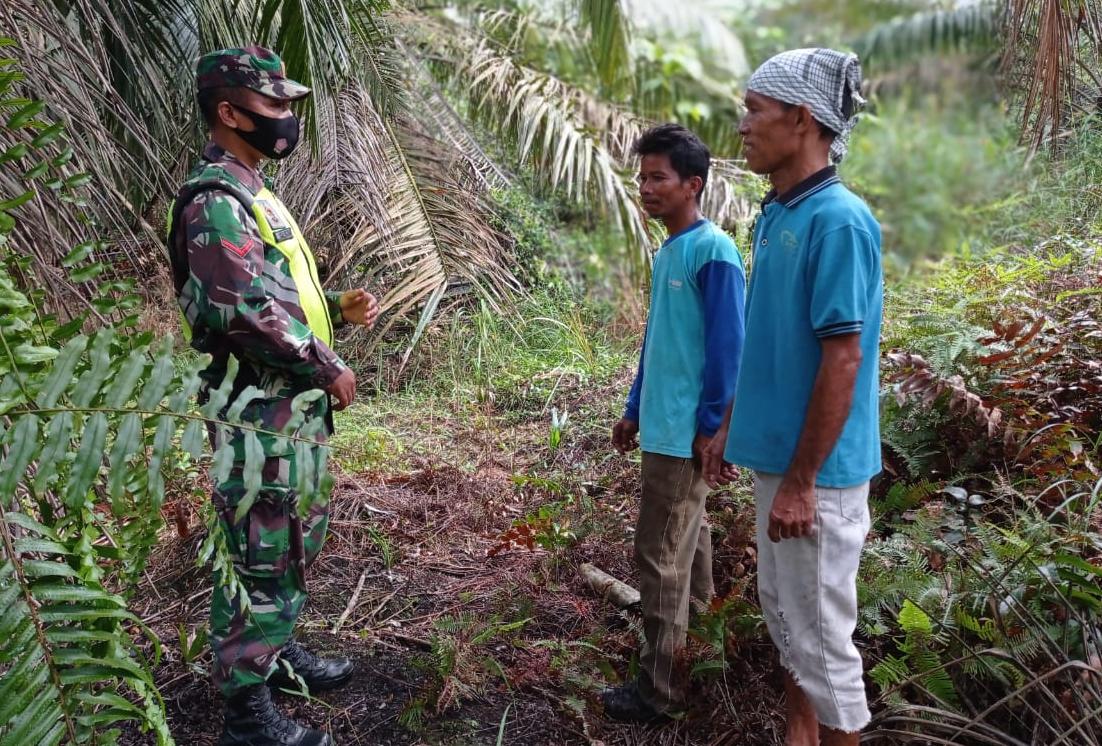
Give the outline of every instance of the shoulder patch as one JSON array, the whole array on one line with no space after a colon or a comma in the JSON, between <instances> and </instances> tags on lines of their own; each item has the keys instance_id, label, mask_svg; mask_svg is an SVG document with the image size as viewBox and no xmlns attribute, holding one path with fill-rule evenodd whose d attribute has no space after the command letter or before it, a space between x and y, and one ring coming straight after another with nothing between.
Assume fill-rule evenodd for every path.
<instances>
[{"instance_id":1,"label":"shoulder patch","mask_svg":"<svg viewBox=\"0 0 1102 746\"><path fill-rule=\"evenodd\" d=\"M272 231L274 240L279 243L293 238L293 232L288 223L269 200L259 199L255 203L260 206L269 225Z\"/></svg>"},{"instance_id":2,"label":"shoulder patch","mask_svg":"<svg viewBox=\"0 0 1102 746\"><path fill-rule=\"evenodd\" d=\"M256 243L252 238L247 237L242 244L238 245L223 236L220 241L222 247L239 257L243 258L252 250Z\"/></svg>"}]
</instances>

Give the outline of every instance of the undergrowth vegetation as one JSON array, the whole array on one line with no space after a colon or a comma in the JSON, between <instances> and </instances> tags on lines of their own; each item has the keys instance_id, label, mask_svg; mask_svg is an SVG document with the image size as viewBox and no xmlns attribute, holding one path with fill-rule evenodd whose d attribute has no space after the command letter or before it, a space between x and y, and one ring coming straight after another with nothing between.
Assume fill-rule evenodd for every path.
<instances>
[{"instance_id":1,"label":"undergrowth vegetation","mask_svg":"<svg viewBox=\"0 0 1102 746\"><path fill-rule=\"evenodd\" d=\"M915 732L963 743L1099 743L1097 710L1102 703L1102 590L1102 337L1098 317L1102 271L1102 242L1091 236L976 261L947 261L931 281L894 292L889 304L891 322L886 326L882 417L887 469L874 502L874 537L867 549L861 576L861 630L875 663L869 675L882 691L877 733L888 739Z\"/></svg>"},{"instance_id":2,"label":"undergrowth vegetation","mask_svg":"<svg viewBox=\"0 0 1102 746\"><path fill-rule=\"evenodd\" d=\"M1012 115L995 103L910 92L883 96L857 132L842 173L882 219L889 270L883 339L881 412L885 471L872 488L873 528L860 572L858 638L875 703L869 740L883 743L1102 744L1102 124L1096 114L1079 116L1047 153L1019 149ZM392 742L466 743L503 737L522 701L555 743L636 739L606 722L591 703L596 690L634 675L641 628L632 611L613 610L578 579L579 566L590 562L629 582L639 459L612 454L608 439L634 372L645 313L644 223L632 242L610 227L607 210L631 207L622 183L604 211L550 193L537 170L485 185L486 229L507 246L522 285L506 303L450 286L448 271L472 242L451 235L430 297L415 322L362 346L360 401L336 416L337 489L331 535L303 627L357 649L358 687L340 707L304 701L301 707L359 737L393 725ZM0 58L0 176L17 188L0 206L0 744L193 742L216 727L187 708L217 701L207 682L206 567L229 568L225 544L191 517L207 515L208 466L216 478L231 466L227 450L204 456L208 428L240 423L252 391L231 403L229 382L199 408L192 403L205 361L140 328L143 302L132 280L112 279L111 256L88 203L93 177L79 170L65 130L42 103L12 94L20 74ZM752 502L747 476L709 497L719 598L694 617L683 668L692 681L694 708L687 720L630 742L766 742L778 711L771 652L756 599ZM697 123L734 146L729 91L678 99L685 71L704 60L653 45L642 48L633 79L601 81L621 96L669 76L671 88L652 90L648 111ZM550 56L572 83L570 60L579 50L541 36L545 20L463 3L466 14L537 60ZM472 124L493 130L495 111L560 111L512 79L551 81L474 46L508 107L486 107ZM325 463L303 414L316 391L295 404L299 415L280 437L309 463ZM740 175L737 199L727 199L728 221L745 247L743 203L765 184ZM27 241L41 228L73 248L46 261ZM765 27L749 50L772 51L787 40ZM301 483L304 510L329 484ZM251 485L259 467L254 431L245 472ZM67 206L65 226L42 217L57 204ZM639 123L633 117L614 144L619 153ZM476 91L461 90L459 110L478 104ZM595 101L563 88L592 117ZM570 120L586 143L597 125ZM437 40L409 31L425 55ZM447 99L421 76L436 109ZM532 151L551 164L553 146ZM438 17L429 31L453 28ZM50 301L68 292L65 310Z\"/></svg>"}]
</instances>

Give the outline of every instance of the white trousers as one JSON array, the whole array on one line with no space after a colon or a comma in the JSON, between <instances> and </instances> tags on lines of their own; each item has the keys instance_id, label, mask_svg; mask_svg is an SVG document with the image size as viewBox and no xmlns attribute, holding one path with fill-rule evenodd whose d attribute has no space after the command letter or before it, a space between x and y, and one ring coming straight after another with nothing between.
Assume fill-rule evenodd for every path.
<instances>
[{"instance_id":1,"label":"white trousers","mask_svg":"<svg viewBox=\"0 0 1102 746\"><path fill-rule=\"evenodd\" d=\"M769 514L783 476L755 471L759 596L769 633L780 654L781 662L811 702L821 725L846 732L858 732L870 721L862 675L862 660L852 640L857 620L857 598L856 581L862 548L870 526L867 483L843 489L816 487L817 506L814 536L771 543L767 533Z\"/></svg>"}]
</instances>

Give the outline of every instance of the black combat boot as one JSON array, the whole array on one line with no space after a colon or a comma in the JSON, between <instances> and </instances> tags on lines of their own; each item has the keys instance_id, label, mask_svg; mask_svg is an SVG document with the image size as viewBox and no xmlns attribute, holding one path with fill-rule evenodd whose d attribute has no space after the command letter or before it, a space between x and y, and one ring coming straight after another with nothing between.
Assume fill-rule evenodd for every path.
<instances>
[{"instance_id":1,"label":"black combat boot","mask_svg":"<svg viewBox=\"0 0 1102 746\"><path fill-rule=\"evenodd\" d=\"M298 689L299 685L286 672L282 662L289 664L296 674L304 680L311 692L337 688L348 682L352 676L354 665L352 661L346 657L328 658L321 658L308 651L292 638L281 650L276 668L268 680L269 684L278 688L291 689Z\"/></svg>"},{"instance_id":2,"label":"black combat boot","mask_svg":"<svg viewBox=\"0 0 1102 746\"><path fill-rule=\"evenodd\" d=\"M285 716L275 708L271 698L271 692L266 685L261 684L245 688L226 700L224 730L217 746L333 746L333 741L329 735L322 731L306 728Z\"/></svg>"},{"instance_id":3,"label":"black combat boot","mask_svg":"<svg viewBox=\"0 0 1102 746\"><path fill-rule=\"evenodd\" d=\"M655 709L644 699L639 691L637 681L603 690L600 695L604 708L605 714L619 721L642 723L660 723L670 720L669 716Z\"/></svg>"}]
</instances>

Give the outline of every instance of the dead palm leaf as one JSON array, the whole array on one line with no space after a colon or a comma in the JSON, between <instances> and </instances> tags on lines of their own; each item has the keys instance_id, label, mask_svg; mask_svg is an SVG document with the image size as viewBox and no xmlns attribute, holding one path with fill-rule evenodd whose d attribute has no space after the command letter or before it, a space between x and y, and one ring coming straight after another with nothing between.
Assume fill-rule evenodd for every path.
<instances>
[{"instance_id":1,"label":"dead palm leaf","mask_svg":"<svg viewBox=\"0 0 1102 746\"><path fill-rule=\"evenodd\" d=\"M1034 148L1056 135L1065 124L1067 108L1077 104L1077 71L1080 67L1089 70L1092 63L1097 65L1102 47L1102 7L1091 0L1008 0L1005 33L1003 69L1013 85L1021 92L1023 136L1028 133Z\"/></svg>"}]
</instances>

